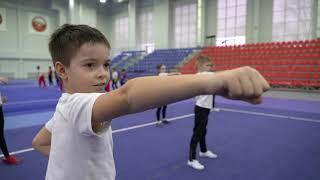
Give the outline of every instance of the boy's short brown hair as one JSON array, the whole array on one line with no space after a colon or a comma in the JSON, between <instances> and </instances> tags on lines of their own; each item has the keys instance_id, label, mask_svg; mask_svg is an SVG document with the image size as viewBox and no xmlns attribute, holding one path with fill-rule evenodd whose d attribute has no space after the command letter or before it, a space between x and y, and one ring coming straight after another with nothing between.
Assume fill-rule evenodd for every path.
<instances>
[{"instance_id":1,"label":"boy's short brown hair","mask_svg":"<svg viewBox=\"0 0 320 180\"><path fill-rule=\"evenodd\" d=\"M60 27L51 35L49 43L49 49L52 59L54 65L58 60L64 65L68 67L70 63L71 58L75 55L81 46L86 43L101 43L105 44L107 48L111 49L110 44L104 35L100 31L95 28L91 27L87 25L77 25L65 24Z\"/></svg>"},{"instance_id":2,"label":"boy's short brown hair","mask_svg":"<svg viewBox=\"0 0 320 180\"><path fill-rule=\"evenodd\" d=\"M161 70L159 69L165 64L159 64L156 66L157 70Z\"/></svg>"},{"instance_id":3,"label":"boy's short brown hair","mask_svg":"<svg viewBox=\"0 0 320 180\"><path fill-rule=\"evenodd\" d=\"M204 56L205 55L201 55L197 57L196 60L196 64L198 68L203 65L203 64L208 62L212 62L210 57Z\"/></svg>"}]
</instances>

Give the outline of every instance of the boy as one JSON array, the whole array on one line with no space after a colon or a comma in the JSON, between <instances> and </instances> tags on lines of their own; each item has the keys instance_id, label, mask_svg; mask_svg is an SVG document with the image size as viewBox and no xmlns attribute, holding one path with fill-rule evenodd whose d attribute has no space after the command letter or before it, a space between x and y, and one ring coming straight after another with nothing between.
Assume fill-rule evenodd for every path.
<instances>
[{"instance_id":1,"label":"boy","mask_svg":"<svg viewBox=\"0 0 320 180\"><path fill-rule=\"evenodd\" d=\"M108 93L103 93L105 85L109 78L109 68L110 44L101 32L94 28L84 25L64 25L53 33L50 39L49 48L56 70L63 82L64 92L60 98L53 116L40 131L33 140L33 147L45 155L49 155L49 159L46 176L46 180L76 180L80 179L91 180L115 180L115 168L112 150L113 143L112 139L111 120L122 115L139 112L202 94L216 94L223 95L229 98L246 100L252 103L259 103L263 92L270 87L262 76L255 70L247 67L210 75L192 75L143 77L130 80L123 86Z\"/></svg>"},{"instance_id":2,"label":"boy","mask_svg":"<svg viewBox=\"0 0 320 180\"><path fill-rule=\"evenodd\" d=\"M161 124L168 124L169 122L170 121L166 120L166 113L167 105L163 105L163 106L157 108L156 115L157 119L157 123L158 125ZM167 76L176 75L180 75L180 72L176 72L168 73L166 72L166 68L165 64L158 64L157 67L158 72L158 76ZM160 112L162 115L162 120L160 117Z\"/></svg>"},{"instance_id":3,"label":"boy","mask_svg":"<svg viewBox=\"0 0 320 180\"><path fill-rule=\"evenodd\" d=\"M212 95L201 95L196 97L196 104L194 110L195 118L195 122L193 130L193 133L190 144L189 156L188 165L195 169L200 170L204 169L204 166L201 164L199 162L196 158L196 151L197 145L199 142L200 146L200 150L199 155L202 157L213 158L217 158L217 155L212 152L209 150L207 150L206 143L206 131L207 133L206 127L208 122L208 118L211 108L214 108L214 96ZM197 70L198 70L198 74L213 74L213 72L210 72L212 68L213 65L211 61L208 57L203 56L199 56L196 60Z\"/></svg>"}]
</instances>

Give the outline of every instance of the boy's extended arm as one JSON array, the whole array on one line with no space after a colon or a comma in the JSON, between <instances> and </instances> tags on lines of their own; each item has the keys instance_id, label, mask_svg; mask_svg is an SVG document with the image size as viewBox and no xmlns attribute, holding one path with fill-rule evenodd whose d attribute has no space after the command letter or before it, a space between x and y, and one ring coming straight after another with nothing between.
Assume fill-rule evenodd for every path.
<instances>
[{"instance_id":1,"label":"boy's extended arm","mask_svg":"<svg viewBox=\"0 0 320 180\"><path fill-rule=\"evenodd\" d=\"M175 75L181 75L181 73L179 72L172 72L167 74L170 76Z\"/></svg>"},{"instance_id":2,"label":"boy's extended arm","mask_svg":"<svg viewBox=\"0 0 320 180\"><path fill-rule=\"evenodd\" d=\"M98 97L94 104L92 117L93 127L101 122L110 120L116 117L126 114L138 112L153 108L202 94L215 94L224 96L230 99L235 99L247 101L251 103L260 103L262 93L267 90L269 86L265 79L261 76L259 72L249 67L244 67L233 70L224 71L219 73L211 74L186 75L172 76L161 76L137 78L128 81L125 85L118 89L105 94Z\"/></svg>"},{"instance_id":3,"label":"boy's extended arm","mask_svg":"<svg viewBox=\"0 0 320 180\"><path fill-rule=\"evenodd\" d=\"M44 155L49 156L50 152L51 142L51 133L44 127L43 127L34 138L32 142L32 145L34 148L35 149Z\"/></svg>"}]
</instances>

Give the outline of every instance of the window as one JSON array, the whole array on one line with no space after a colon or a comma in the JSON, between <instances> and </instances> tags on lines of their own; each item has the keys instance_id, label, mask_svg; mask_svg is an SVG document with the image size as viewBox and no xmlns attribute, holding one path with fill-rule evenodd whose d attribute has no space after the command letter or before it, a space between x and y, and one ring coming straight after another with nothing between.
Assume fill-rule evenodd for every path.
<instances>
[{"instance_id":1,"label":"window","mask_svg":"<svg viewBox=\"0 0 320 180\"><path fill-rule=\"evenodd\" d=\"M273 41L282 41L299 40L312 39L312 10L313 0L274 0L273 9L273 24L272 35Z\"/></svg>"},{"instance_id":2,"label":"window","mask_svg":"<svg viewBox=\"0 0 320 180\"><path fill-rule=\"evenodd\" d=\"M117 52L128 49L128 17L122 17L124 18L120 18L116 19L114 27L115 41L115 48L116 52Z\"/></svg>"},{"instance_id":3,"label":"window","mask_svg":"<svg viewBox=\"0 0 320 180\"><path fill-rule=\"evenodd\" d=\"M246 9L247 1L245 0L218 0L218 21L217 28L218 26L217 33L217 43L216 41L217 46L231 45L238 44L243 44L245 43L246 19Z\"/></svg>"},{"instance_id":4,"label":"window","mask_svg":"<svg viewBox=\"0 0 320 180\"><path fill-rule=\"evenodd\" d=\"M174 35L175 47L179 48L188 47L194 47L196 46L197 26L197 5L195 4L188 4L186 5L182 5L175 7L174 14L175 21L174 28Z\"/></svg>"},{"instance_id":5,"label":"window","mask_svg":"<svg viewBox=\"0 0 320 180\"><path fill-rule=\"evenodd\" d=\"M153 28L152 30L153 22L153 17L152 12L145 12L141 14L140 14L138 18L138 42L142 45L147 44L151 44L154 42L153 35Z\"/></svg>"}]
</instances>

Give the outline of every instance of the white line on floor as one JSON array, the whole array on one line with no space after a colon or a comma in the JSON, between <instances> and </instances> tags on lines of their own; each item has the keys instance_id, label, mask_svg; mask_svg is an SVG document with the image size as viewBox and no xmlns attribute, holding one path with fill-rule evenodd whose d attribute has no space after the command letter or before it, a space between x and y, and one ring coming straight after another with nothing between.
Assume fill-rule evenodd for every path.
<instances>
[{"instance_id":1,"label":"white line on floor","mask_svg":"<svg viewBox=\"0 0 320 180\"><path fill-rule=\"evenodd\" d=\"M278 118L289 119L300 121L311 122L320 123L320 120L318 119L307 118L301 117L290 116L274 114L269 113L257 112L241 110L225 108L221 108L221 110L229 112L234 112L246 114L255 115L270 117L274 117Z\"/></svg>"},{"instance_id":2,"label":"white line on floor","mask_svg":"<svg viewBox=\"0 0 320 180\"><path fill-rule=\"evenodd\" d=\"M301 121L317 123L320 123L320 120L316 119L307 118L301 117L290 116L282 115L267 113L257 112L241 110L225 108L220 108L221 111L231 112L235 112L245 114L256 115L260 116L273 117ZM117 129L118 130L113 130L113 133L117 133L125 131L127 131L144 127L151 126L156 124L156 122L153 122L149 123L138 125L133 126L125 128ZM173 121L182 119L194 116L193 112L192 114L190 114L169 118L168 121ZM17 151L11 152L9 153L13 155L15 154L19 154L32 151L35 149L31 148L26 148L28 149L24 149ZM4 156L1 153L0 158Z\"/></svg>"}]
</instances>

